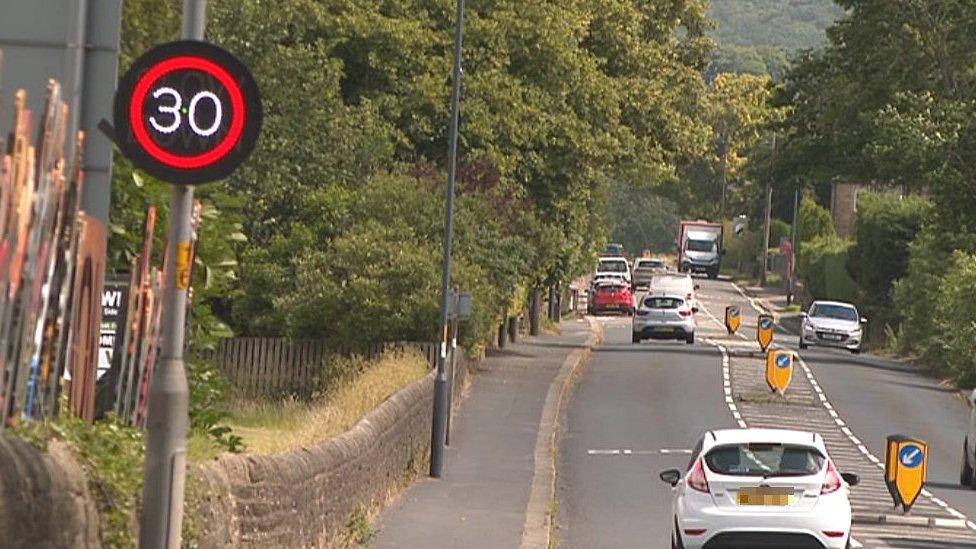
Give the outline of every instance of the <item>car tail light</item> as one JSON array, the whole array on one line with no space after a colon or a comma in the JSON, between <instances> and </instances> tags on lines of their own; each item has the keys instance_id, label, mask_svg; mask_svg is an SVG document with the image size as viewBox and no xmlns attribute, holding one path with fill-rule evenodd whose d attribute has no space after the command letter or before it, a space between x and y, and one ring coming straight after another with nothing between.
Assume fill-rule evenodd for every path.
<instances>
[{"instance_id":1,"label":"car tail light","mask_svg":"<svg viewBox=\"0 0 976 549\"><path fill-rule=\"evenodd\" d=\"M684 534L692 536L699 536L704 534L707 530L703 528L691 528L687 529L684 529Z\"/></svg>"},{"instance_id":2,"label":"car tail light","mask_svg":"<svg viewBox=\"0 0 976 549\"><path fill-rule=\"evenodd\" d=\"M827 461L827 472L821 491L822 495L833 493L840 489L842 484L842 480L832 461Z\"/></svg>"},{"instance_id":3,"label":"car tail light","mask_svg":"<svg viewBox=\"0 0 976 549\"><path fill-rule=\"evenodd\" d=\"M709 493L709 487L705 473L702 458L698 457L687 478L686 482L689 487L697 491L705 493Z\"/></svg>"},{"instance_id":4,"label":"car tail light","mask_svg":"<svg viewBox=\"0 0 976 549\"><path fill-rule=\"evenodd\" d=\"M692 315L692 310L688 309L684 309L686 310L679 310L678 312L680 316L684 317L688 317Z\"/></svg>"},{"instance_id":5,"label":"car tail light","mask_svg":"<svg viewBox=\"0 0 976 549\"><path fill-rule=\"evenodd\" d=\"M639 309L636 311L636 315L639 316L646 316L648 315L650 311L645 310L641 309Z\"/></svg>"},{"instance_id":6,"label":"car tail light","mask_svg":"<svg viewBox=\"0 0 976 549\"><path fill-rule=\"evenodd\" d=\"M838 538L842 537L846 535L846 532L842 531L823 531L822 533L826 536L830 538Z\"/></svg>"}]
</instances>

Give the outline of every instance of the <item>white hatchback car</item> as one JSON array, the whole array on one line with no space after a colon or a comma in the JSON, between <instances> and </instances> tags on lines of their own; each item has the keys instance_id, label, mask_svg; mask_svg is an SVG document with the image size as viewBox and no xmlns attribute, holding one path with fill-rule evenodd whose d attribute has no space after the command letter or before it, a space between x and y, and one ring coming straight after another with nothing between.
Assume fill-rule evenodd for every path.
<instances>
[{"instance_id":1,"label":"white hatchback car","mask_svg":"<svg viewBox=\"0 0 976 549\"><path fill-rule=\"evenodd\" d=\"M639 343L644 339L672 339L683 340L689 344L693 344L695 340L695 330L696 326L691 303L680 295L649 295L643 298L635 312L632 324L632 343Z\"/></svg>"},{"instance_id":2,"label":"white hatchback car","mask_svg":"<svg viewBox=\"0 0 976 549\"><path fill-rule=\"evenodd\" d=\"M803 316L799 346L801 350L813 345L835 347L846 349L855 354L860 353L863 337L863 326L868 320L861 318L855 306L848 303L832 301L815 301Z\"/></svg>"},{"instance_id":3,"label":"white hatchback car","mask_svg":"<svg viewBox=\"0 0 976 549\"><path fill-rule=\"evenodd\" d=\"M848 546L852 519L848 488L860 482L857 475L839 473L827 453L823 439L816 433L788 430L760 429L728 429L707 432L694 449L688 471L684 474L675 469L662 472L659 477L674 488L672 548L698 549L707 546L737 547L844 548Z\"/></svg>"}]
</instances>

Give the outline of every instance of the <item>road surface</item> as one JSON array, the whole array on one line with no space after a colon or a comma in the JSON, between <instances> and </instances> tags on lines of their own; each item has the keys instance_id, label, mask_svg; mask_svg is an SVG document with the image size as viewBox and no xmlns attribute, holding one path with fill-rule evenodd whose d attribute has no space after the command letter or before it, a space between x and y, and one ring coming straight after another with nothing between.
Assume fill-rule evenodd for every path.
<instances>
[{"instance_id":1,"label":"road surface","mask_svg":"<svg viewBox=\"0 0 976 549\"><path fill-rule=\"evenodd\" d=\"M729 282L700 279L699 297L703 309L697 316L697 344L659 342L630 343L630 318L604 317L605 343L594 352L567 410L560 450L555 538L560 547L668 547L671 528L670 489L656 478L659 470L688 467L688 450L707 429L740 426L786 427L817 431L825 438L832 456L842 470L860 473L863 483L852 490L855 547L976 547L976 492L958 487L958 465L969 409L959 394L903 365L869 355L855 356L842 351L815 349L803 351L785 402L770 401L762 376L763 367L754 338L758 313L751 301ZM929 486L910 514L931 519L932 527L877 522L900 520L885 489L878 461L884 457L884 437L898 433L915 436L930 443ZM739 335L729 337L720 323L726 305L739 304L745 313ZM777 332L775 345L796 349L796 337Z\"/></svg>"}]
</instances>

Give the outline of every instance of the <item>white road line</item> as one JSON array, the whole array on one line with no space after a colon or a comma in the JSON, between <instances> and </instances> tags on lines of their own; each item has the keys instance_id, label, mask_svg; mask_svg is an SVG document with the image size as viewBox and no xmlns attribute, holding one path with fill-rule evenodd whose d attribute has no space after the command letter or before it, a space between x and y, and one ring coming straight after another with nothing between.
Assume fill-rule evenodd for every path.
<instances>
[{"instance_id":1,"label":"white road line","mask_svg":"<svg viewBox=\"0 0 976 549\"><path fill-rule=\"evenodd\" d=\"M976 531L976 524L968 520L964 514L951 507L944 501L934 496L934 494L927 489L923 489L920 494L936 506L941 508L948 513L960 519L966 520L966 526L971 530ZM847 427L843 427L842 431L852 443L856 446L859 451L880 468L884 469L884 463L870 452L859 438ZM805 362L802 357L797 356L802 369L810 382L814 383L815 379L811 369ZM832 406L828 409L832 416L836 417L839 425L841 420L840 420ZM826 408L829 403L825 394L820 392L820 396Z\"/></svg>"}]
</instances>

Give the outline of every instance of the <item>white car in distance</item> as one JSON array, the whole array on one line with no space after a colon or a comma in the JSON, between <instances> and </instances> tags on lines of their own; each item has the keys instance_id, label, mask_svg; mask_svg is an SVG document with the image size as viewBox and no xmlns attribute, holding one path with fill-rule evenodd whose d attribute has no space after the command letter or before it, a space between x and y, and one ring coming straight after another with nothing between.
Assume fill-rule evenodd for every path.
<instances>
[{"instance_id":1,"label":"white car in distance","mask_svg":"<svg viewBox=\"0 0 976 549\"><path fill-rule=\"evenodd\" d=\"M620 275L629 286L632 282L632 274L630 269L630 265L627 259L622 257L599 257L593 278L597 278L603 275Z\"/></svg>"},{"instance_id":2,"label":"white car in distance","mask_svg":"<svg viewBox=\"0 0 976 549\"><path fill-rule=\"evenodd\" d=\"M814 301L808 311L803 314L799 344L801 350L813 345L824 346L846 349L855 354L860 353L863 337L863 326L867 323L867 318L862 318L854 305L847 303L835 301Z\"/></svg>"},{"instance_id":3,"label":"white car in distance","mask_svg":"<svg viewBox=\"0 0 976 549\"><path fill-rule=\"evenodd\" d=\"M858 475L838 472L828 454L822 437L812 432L772 429L725 429L707 432L693 450L690 464L686 473L674 469L661 472L660 479L673 487L672 511L673 515L671 548L699 549L707 546L770 547L843 549L849 545L852 515L848 488L859 483Z\"/></svg>"}]
</instances>

